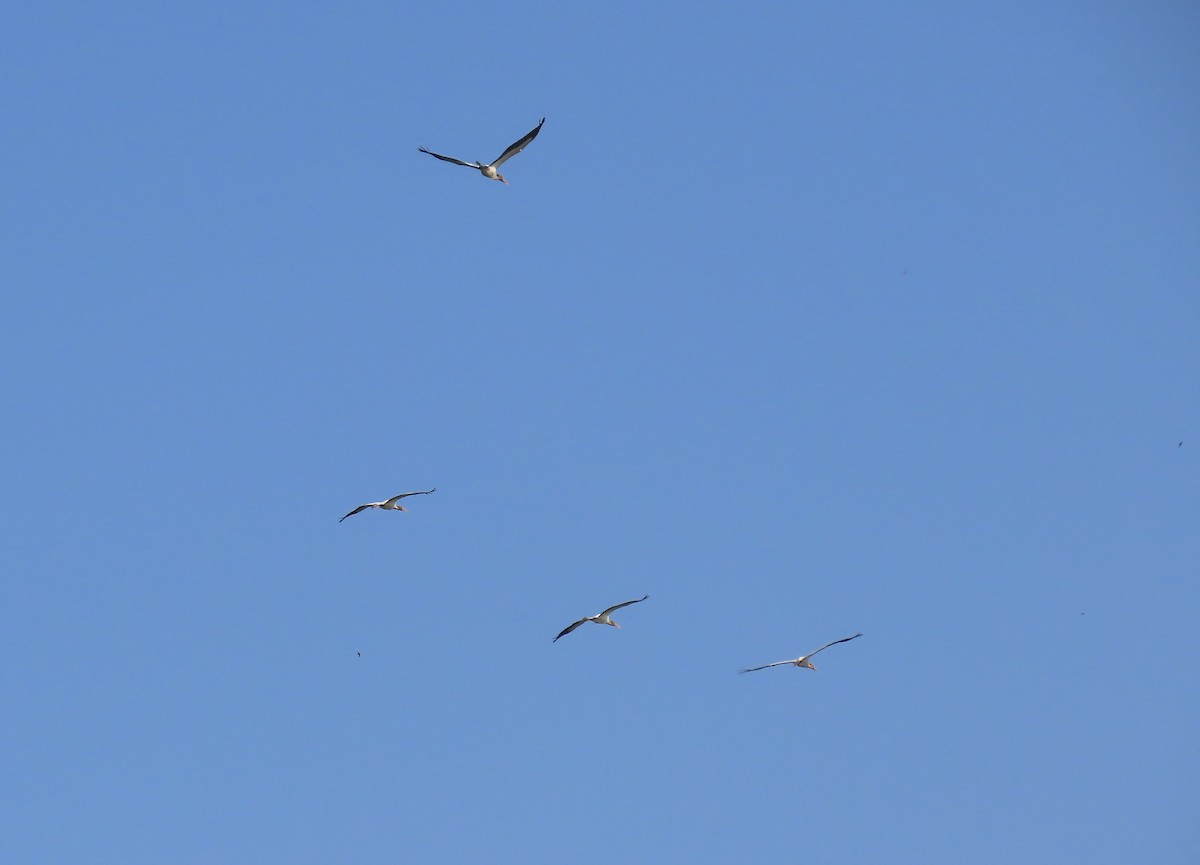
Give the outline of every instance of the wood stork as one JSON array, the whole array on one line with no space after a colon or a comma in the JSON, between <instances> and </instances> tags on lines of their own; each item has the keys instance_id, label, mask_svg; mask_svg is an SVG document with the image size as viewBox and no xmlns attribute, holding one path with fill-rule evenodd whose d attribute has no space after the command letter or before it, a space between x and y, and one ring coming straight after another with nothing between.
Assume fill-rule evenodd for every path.
<instances>
[{"instance_id":1,"label":"wood stork","mask_svg":"<svg viewBox=\"0 0 1200 865\"><path fill-rule=\"evenodd\" d=\"M433 152L423 147L418 148L420 152L425 153L441 160L453 163L457 165L478 169L485 178L496 180L508 185L507 181L498 171L499 167L510 158L520 152L537 136L545 121L543 117L538 125L523 137L511 145L495 160L488 165L481 162L466 162L453 157L447 156Z\"/></svg>"},{"instance_id":2,"label":"wood stork","mask_svg":"<svg viewBox=\"0 0 1200 865\"><path fill-rule=\"evenodd\" d=\"M751 672L781 665L793 665L799 667L804 667L816 671L816 668L809 659L816 654L831 646L841 643L847 642L862 636L861 632L852 636L832 641L818 648L807 654L794 659L775 662L757 667L740 670L741 673Z\"/></svg>"},{"instance_id":3,"label":"wood stork","mask_svg":"<svg viewBox=\"0 0 1200 865\"><path fill-rule=\"evenodd\" d=\"M611 619L611 614L618 609L646 600L650 596L646 595L641 598L627 601L614 605L593 616L586 616L573 623L564 629L554 638L553 642L568 634L586 622L593 622L599 624L608 625L620 629L620 625Z\"/></svg>"},{"instance_id":4,"label":"wood stork","mask_svg":"<svg viewBox=\"0 0 1200 865\"><path fill-rule=\"evenodd\" d=\"M436 487L426 491L418 491L403 493L383 501L363 504L354 509L342 517L339 522L343 521L347 518L368 509L373 508L388 510L405 511L407 509L397 503L402 499L414 495L419 495L430 494L436 491Z\"/></svg>"}]
</instances>

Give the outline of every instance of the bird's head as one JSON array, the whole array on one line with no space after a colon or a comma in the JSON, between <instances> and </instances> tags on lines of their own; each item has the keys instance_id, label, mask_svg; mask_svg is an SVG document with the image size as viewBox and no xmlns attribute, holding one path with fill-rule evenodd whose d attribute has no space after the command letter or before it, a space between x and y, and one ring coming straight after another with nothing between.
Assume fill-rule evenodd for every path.
<instances>
[{"instance_id":1,"label":"bird's head","mask_svg":"<svg viewBox=\"0 0 1200 865\"><path fill-rule=\"evenodd\" d=\"M618 623L614 621L609 621L611 622L606 623L614 627L620 629L621 627Z\"/></svg>"},{"instance_id":2,"label":"bird's head","mask_svg":"<svg viewBox=\"0 0 1200 865\"><path fill-rule=\"evenodd\" d=\"M810 661L805 661L800 664L800 666L807 668L811 670L816 671L817 669L814 664Z\"/></svg>"},{"instance_id":3,"label":"bird's head","mask_svg":"<svg viewBox=\"0 0 1200 865\"><path fill-rule=\"evenodd\" d=\"M397 505L393 508L398 511L404 511L408 510L404 507L399 505Z\"/></svg>"},{"instance_id":4,"label":"bird's head","mask_svg":"<svg viewBox=\"0 0 1200 865\"><path fill-rule=\"evenodd\" d=\"M504 177L498 173L497 173L495 179L505 184L505 185L509 185L508 184Z\"/></svg>"}]
</instances>

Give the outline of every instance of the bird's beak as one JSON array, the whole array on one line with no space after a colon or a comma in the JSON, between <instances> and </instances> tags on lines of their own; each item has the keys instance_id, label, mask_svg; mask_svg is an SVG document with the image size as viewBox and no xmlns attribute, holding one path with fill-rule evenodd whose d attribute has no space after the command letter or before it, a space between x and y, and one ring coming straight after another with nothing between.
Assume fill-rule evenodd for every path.
<instances>
[{"instance_id":1,"label":"bird's beak","mask_svg":"<svg viewBox=\"0 0 1200 865\"><path fill-rule=\"evenodd\" d=\"M621 627L618 623L614 622L612 623L613 627L620 629Z\"/></svg>"}]
</instances>

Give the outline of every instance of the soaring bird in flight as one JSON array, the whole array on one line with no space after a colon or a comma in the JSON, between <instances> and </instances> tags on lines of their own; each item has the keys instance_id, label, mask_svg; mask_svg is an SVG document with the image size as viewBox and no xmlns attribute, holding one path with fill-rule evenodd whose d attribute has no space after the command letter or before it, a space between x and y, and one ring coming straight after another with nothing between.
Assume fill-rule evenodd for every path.
<instances>
[{"instance_id":1,"label":"soaring bird in flight","mask_svg":"<svg viewBox=\"0 0 1200 865\"><path fill-rule=\"evenodd\" d=\"M523 137L511 145L495 160L488 165L481 162L466 162L453 157L447 156L433 152L423 147L419 147L419 151L444 161L479 170L485 178L496 180L508 185L507 181L498 171L499 167L506 161L523 150L537 136L545 121L543 117L538 125Z\"/></svg>"},{"instance_id":2,"label":"soaring bird in flight","mask_svg":"<svg viewBox=\"0 0 1200 865\"><path fill-rule=\"evenodd\" d=\"M398 504L400 500L409 496L429 494L435 492L436 488L426 491L418 491L403 493L384 501L363 504L354 509L342 517L339 522L343 521L347 518L367 509L374 508L387 510L406 511L406 508Z\"/></svg>"},{"instance_id":3,"label":"soaring bird in flight","mask_svg":"<svg viewBox=\"0 0 1200 865\"><path fill-rule=\"evenodd\" d=\"M642 598L626 601L610 607L595 616L586 616L573 623L561 631L552 642L568 634L586 622L594 622L598 624L608 625L620 629L620 625L611 619L611 614L618 609L646 600L650 596L646 595Z\"/></svg>"},{"instance_id":4,"label":"soaring bird in flight","mask_svg":"<svg viewBox=\"0 0 1200 865\"><path fill-rule=\"evenodd\" d=\"M861 632L852 636L832 641L818 648L807 654L795 659L780 661L753 668L744 669L740 672L745 673L782 665L793 665L799 667L804 667L815 671L816 668L809 659L816 654L833 645L840 643L844 643L862 636Z\"/></svg>"}]
</instances>

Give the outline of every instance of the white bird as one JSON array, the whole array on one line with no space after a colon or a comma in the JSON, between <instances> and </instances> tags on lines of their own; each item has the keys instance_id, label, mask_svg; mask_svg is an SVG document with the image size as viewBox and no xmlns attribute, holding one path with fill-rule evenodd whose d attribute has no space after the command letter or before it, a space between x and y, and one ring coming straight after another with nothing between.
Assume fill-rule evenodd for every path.
<instances>
[{"instance_id":1,"label":"white bird","mask_svg":"<svg viewBox=\"0 0 1200 865\"><path fill-rule=\"evenodd\" d=\"M861 632L852 636L832 641L818 648L807 654L795 659L780 661L753 668L744 669L740 672L745 673L782 665L793 665L799 667L804 667L816 671L816 668L809 659L816 654L833 645L850 641L858 637L863 636Z\"/></svg>"},{"instance_id":2,"label":"white bird","mask_svg":"<svg viewBox=\"0 0 1200 865\"><path fill-rule=\"evenodd\" d=\"M481 162L466 162L458 159L433 152L423 147L418 150L441 160L453 163L457 165L478 169L485 178L496 180L508 185L504 177L498 172L498 168L511 157L519 153L537 136L545 121L543 117L538 125L526 135L511 145L495 160L488 165Z\"/></svg>"},{"instance_id":3,"label":"white bird","mask_svg":"<svg viewBox=\"0 0 1200 865\"><path fill-rule=\"evenodd\" d=\"M552 642L570 633L581 625L589 621L599 624L608 625L620 629L620 625L611 619L611 613L621 608L646 600L650 596L646 595L642 598L626 601L615 605L594 616L586 616L573 623L561 631Z\"/></svg>"},{"instance_id":4,"label":"white bird","mask_svg":"<svg viewBox=\"0 0 1200 865\"><path fill-rule=\"evenodd\" d=\"M418 491L403 493L395 496L384 501L368 503L359 506L342 517L339 522L343 521L347 518L370 508L375 508L387 510L406 511L404 507L397 503L402 499L409 496L421 494L429 494L435 492L436 488L430 490L426 491Z\"/></svg>"}]
</instances>

